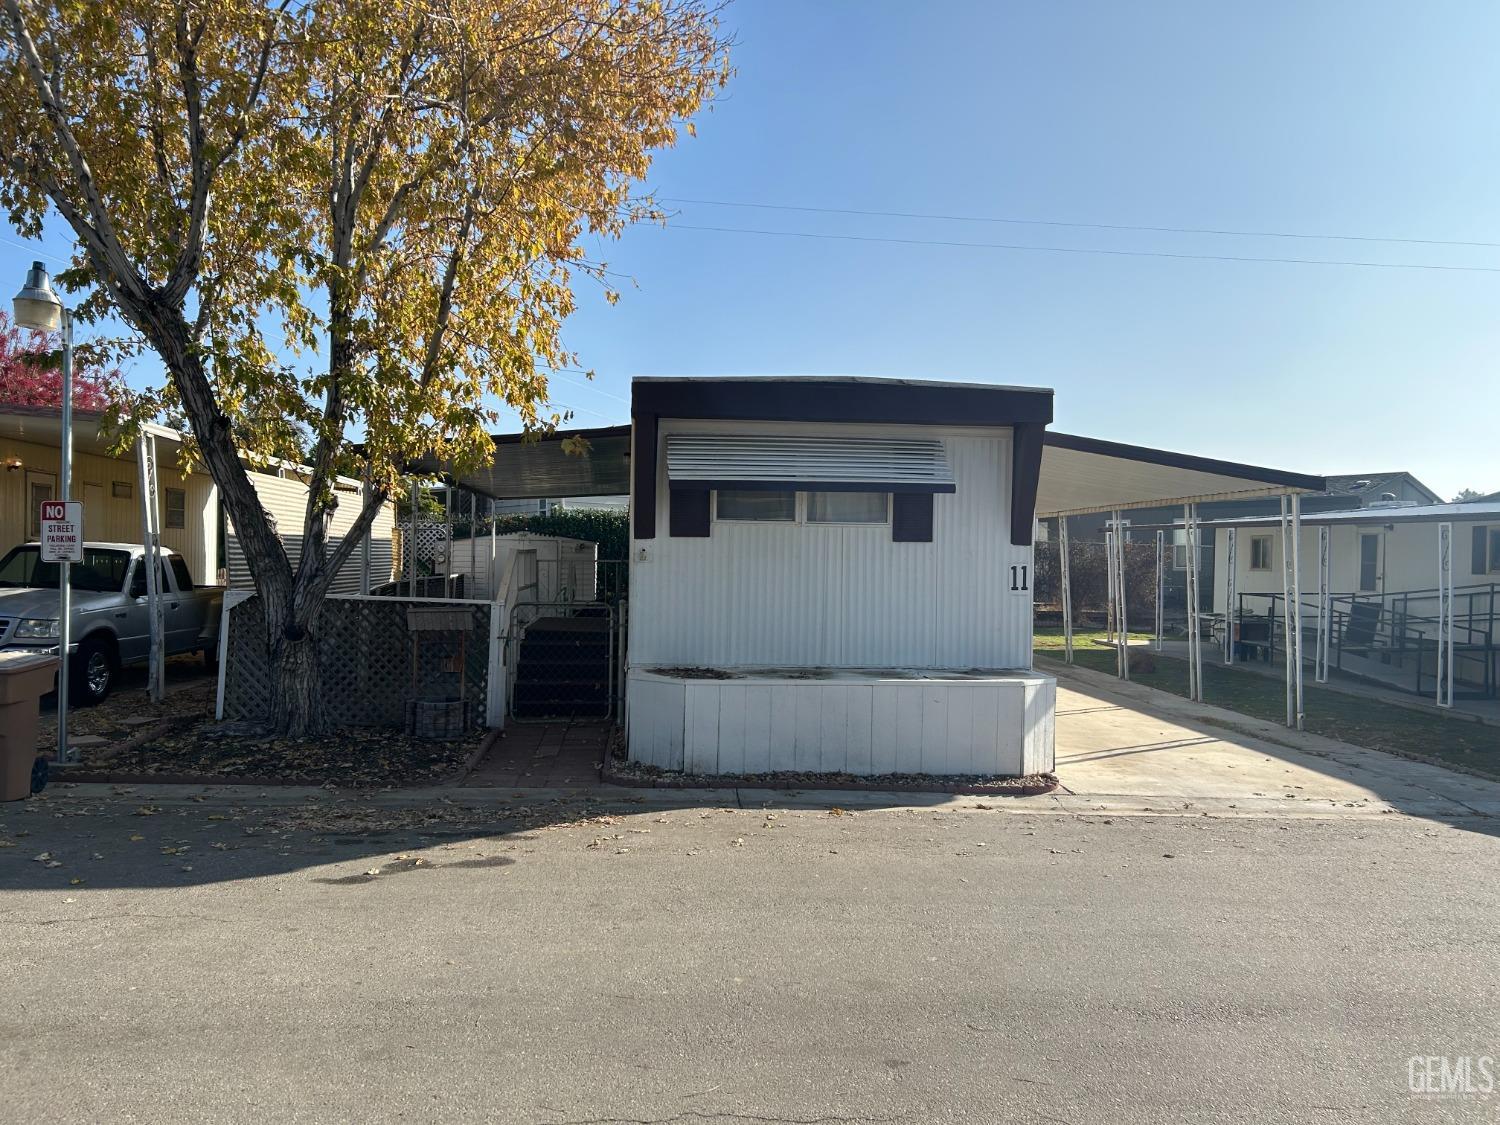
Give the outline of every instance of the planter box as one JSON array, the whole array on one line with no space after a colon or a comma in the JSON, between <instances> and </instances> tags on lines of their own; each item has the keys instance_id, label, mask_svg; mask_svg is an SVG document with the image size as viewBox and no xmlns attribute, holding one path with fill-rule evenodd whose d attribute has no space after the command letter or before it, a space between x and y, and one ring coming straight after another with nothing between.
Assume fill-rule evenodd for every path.
<instances>
[{"instance_id":1,"label":"planter box","mask_svg":"<svg viewBox=\"0 0 1500 1125\"><path fill-rule=\"evenodd\" d=\"M898 773L1017 776L1053 770L1056 680L1033 671L977 671L762 668L707 671L644 668L631 670L627 676L629 758L668 770L717 775L788 771L874 775Z\"/></svg>"}]
</instances>

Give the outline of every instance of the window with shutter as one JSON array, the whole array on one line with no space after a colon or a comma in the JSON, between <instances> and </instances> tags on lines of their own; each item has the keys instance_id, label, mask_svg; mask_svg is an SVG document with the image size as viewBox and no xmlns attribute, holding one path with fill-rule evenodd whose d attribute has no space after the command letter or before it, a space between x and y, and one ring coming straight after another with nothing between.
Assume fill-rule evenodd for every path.
<instances>
[{"instance_id":1,"label":"window with shutter","mask_svg":"<svg viewBox=\"0 0 1500 1125\"><path fill-rule=\"evenodd\" d=\"M897 542L933 542L933 521L934 499L932 493L897 493L892 496L892 541Z\"/></svg>"},{"instance_id":2,"label":"window with shutter","mask_svg":"<svg viewBox=\"0 0 1500 1125\"><path fill-rule=\"evenodd\" d=\"M669 534L673 537L708 537L710 533L710 492L706 489L672 491L669 504Z\"/></svg>"}]
</instances>

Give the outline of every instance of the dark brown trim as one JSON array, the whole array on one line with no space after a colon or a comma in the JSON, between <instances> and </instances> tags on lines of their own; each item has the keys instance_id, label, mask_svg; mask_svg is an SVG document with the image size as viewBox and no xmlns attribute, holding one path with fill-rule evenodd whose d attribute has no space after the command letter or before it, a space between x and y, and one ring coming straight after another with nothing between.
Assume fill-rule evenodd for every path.
<instances>
[{"instance_id":1,"label":"dark brown trim","mask_svg":"<svg viewBox=\"0 0 1500 1125\"><path fill-rule=\"evenodd\" d=\"M934 506L933 493L899 493L894 495L892 501L892 542L933 542Z\"/></svg>"},{"instance_id":2,"label":"dark brown trim","mask_svg":"<svg viewBox=\"0 0 1500 1125\"><path fill-rule=\"evenodd\" d=\"M1049 389L891 379L805 378L636 378L632 384L632 417L635 427L632 504L635 538L648 540L656 536L656 488L660 418L744 421L785 421L914 425L1015 427L1040 434L1053 417L1053 392ZM1012 479L1013 541L1029 543L1036 496L1037 472L1027 472ZM1017 500L1025 512L1025 538L1015 540ZM898 491L892 485L861 487L857 491ZM1026 456L1015 463L1026 467L1040 456L1033 457L1029 443ZM775 481L776 490L811 487ZM700 488L718 482L690 482ZM830 485L820 483L815 490L832 490Z\"/></svg>"},{"instance_id":3,"label":"dark brown trim","mask_svg":"<svg viewBox=\"0 0 1500 1125\"><path fill-rule=\"evenodd\" d=\"M656 535L656 477L658 453L658 416L654 414L636 414L633 407L633 424L634 428L632 464L633 487L630 502L633 511L634 533L637 539L654 539Z\"/></svg>"},{"instance_id":4,"label":"dark brown trim","mask_svg":"<svg viewBox=\"0 0 1500 1125\"><path fill-rule=\"evenodd\" d=\"M637 378L632 385L632 413L635 418L651 413L657 417L724 420L797 421L959 426L1008 426L1021 422L1051 423L1053 412L1051 389L887 379L760 378L713 379L695 378Z\"/></svg>"},{"instance_id":5,"label":"dark brown trim","mask_svg":"<svg viewBox=\"0 0 1500 1125\"><path fill-rule=\"evenodd\" d=\"M1010 538L1012 546L1030 546L1032 542L1045 432L1042 424L1020 424L1013 430L1011 492L1010 501L1011 519Z\"/></svg>"},{"instance_id":6,"label":"dark brown trim","mask_svg":"<svg viewBox=\"0 0 1500 1125\"><path fill-rule=\"evenodd\" d=\"M818 481L814 479L781 480L692 479L688 480L669 480L669 488L674 494L679 491L695 491L701 489L790 492L865 492L902 494L909 493L954 493L957 487L952 483L919 484L915 483Z\"/></svg>"},{"instance_id":7,"label":"dark brown trim","mask_svg":"<svg viewBox=\"0 0 1500 1125\"><path fill-rule=\"evenodd\" d=\"M1326 491L1327 482L1324 477L1295 473L1104 440L1048 431L1045 435L1045 444L1052 447L1170 467L1242 478L1260 483L1316 492Z\"/></svg>"},{"instance_id":8,"label":"dark brown trim","mask_svg":"<svg viewBox=\"0 0 1500 1125\"><path fill-rule=\"evenodd\" d=\"M669 497L669 535L673 537L708 537L710 533L710 492L707 488L674 490Z\"/></svg>"}]
</instances>

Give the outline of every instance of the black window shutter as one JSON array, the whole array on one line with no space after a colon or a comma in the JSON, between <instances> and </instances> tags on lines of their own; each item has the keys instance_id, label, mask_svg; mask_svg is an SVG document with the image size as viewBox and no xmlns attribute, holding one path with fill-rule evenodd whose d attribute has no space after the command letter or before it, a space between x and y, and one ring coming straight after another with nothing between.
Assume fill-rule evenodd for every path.
<instances>
[{"instance_id":1,"label":"black window shutter","mask_svg":"<svg viewBox=\"0 0 1500 1125\"><path fill-rule=\"evenodd\" d=\"M933 512L934 498L932 493L925 492L893 493L892 516L892 539L896 542L931 542L933 538Z\"/></svg>"},{"instance_id":2,"label":"black window shutter","mask_svg":"<svg viewBox=\"0 0 1500 1125\"><path fill-rule=\"evenodd\" d=\"M710 493L708 489L674 490L670 493L669 516L669 534L673 537L708 537L710 533Z\"/></svg>"},{"instance_id":3,"label":"black window shutter","mask_svg":"<svg viewBox=\"0 0 1500 1125\"><path fill-rule=\"evenodd\" d=\"M1483 526L1474 526L1473 530L1471 561L1471 571L1476 576L1483 575L1489 572L1488 545L1488 528Z\"/></svg>"}]
</instances>

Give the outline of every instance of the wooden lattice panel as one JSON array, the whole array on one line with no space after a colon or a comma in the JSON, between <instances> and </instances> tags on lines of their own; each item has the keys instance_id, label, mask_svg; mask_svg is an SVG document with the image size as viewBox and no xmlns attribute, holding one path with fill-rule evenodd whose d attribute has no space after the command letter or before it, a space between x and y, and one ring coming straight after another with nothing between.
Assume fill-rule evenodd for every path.
<instances>
[{"instance_id":1,"label":"wooden lattice panel","mask_svg":"<svg viewBox=\"0 0 1500 1125\"><path fill-rule=\"evenodd\" d=\"M483 721L487 684L490 606L484 604L450 603L442 607L467 616L469 627L464 633L422 634L413 668L413 638L406 619L410 598L329 598L324 603L316 626L322 678L322 703L327 719L335 726L404 727L407 700L457 698L461 687L475 722ZM230 720L268 720L273 683L260 600L257 595L230 608L225 673L224 717ZM463 675L458 668L462 652Z\"/></svg>"}]
</instances>

